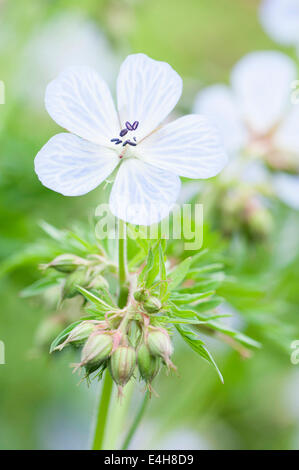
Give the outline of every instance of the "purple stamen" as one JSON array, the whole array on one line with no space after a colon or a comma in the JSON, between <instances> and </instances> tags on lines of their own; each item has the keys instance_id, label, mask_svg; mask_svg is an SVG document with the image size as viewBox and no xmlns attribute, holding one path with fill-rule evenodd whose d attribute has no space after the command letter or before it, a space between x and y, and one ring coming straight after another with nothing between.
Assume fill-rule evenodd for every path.
<instances>
[{"instance_id":1,"label":"purple stamen","mask_svg":"<svg viewBox=\"0 0 299 470\"><path fill-rule=\"evenodd\" d=\"M119 137L121 137L125 136L128 132L128 129L124 129L122 130L121 131L119 135L121 136Z\"/></svg>"},{"instance_id":2,"label":"purple stamen","mask_svg":"<svg viewBox=\"0 0 299 470\"><path fill-rule=\"evenodd\" d=\"M132 126L133 130L136 130L139 124L139 122L137 121L135 121Z\"/></svg>"},{"instance_id":3,"label":"purple stamen","mask_svg":"<svg viewBox=\"0 0 299 470\"><path fill-rule=\"evenodd\" d=\"M111 138L111 142L114 142L116 146L117 145L120 144L122 141L121 140L117 138L113 138L112 140Z\"/></svg>"},{"instance_id":4,"label":"purple stamen","mask_svg":"<svg viewBox=\"0 0 299 470\"><path fill-rule=\"evenodd\" d=\"M128 131L130 131L134 130L132 124L131 126L130 122L127 121L125 124Z\"/></svg>"},{"instance_id":5,"label":"purple stamen","mask_svg":"<svg viewBox=\"0 0 299 470\"><path fill-rule=\"evenodd\" d=\"M132 146L136 146L137 144L129 140L126 140L123 144L123 146L126 146L128 144Z\"/></svg>"}]
</instances>

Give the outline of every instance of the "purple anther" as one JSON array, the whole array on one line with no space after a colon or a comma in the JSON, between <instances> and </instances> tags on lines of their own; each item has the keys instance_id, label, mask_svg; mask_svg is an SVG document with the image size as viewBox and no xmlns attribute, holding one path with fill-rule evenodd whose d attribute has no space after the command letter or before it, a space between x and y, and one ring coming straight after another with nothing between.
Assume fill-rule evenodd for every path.
<instances>
[{"instance_id":1,"label":"purple anther","mask_svg":"<svg viewBox=\"0 0 299 470\"><path fill-rule=\"evenodd\" d=\"M133 130L136 130L139 124L139 121L135 121L132 126Z\"/></svg>"},{"instance_id":2,"label":"purple anther","mask_svg":"<svg viewBox=\"0 0 299 470\"><path fill-rule=\"evenodd\" d=\"M136 143L136 137L133 137L133 139Z\"/></svg>"},{"instance_id":3,"label":"purple anther","mask_svg":"<svg viewBox=\"0 0 299 470\"><path fill-rule=\"evenodd\" d=\"M131 145L132 146L136 146L137 144L131 141L127 140L127 144Z\"/></svg>"},{"instance_id":4,"label":"purple anther","mask_svg":"<svg viewBox=\"0 0 299 470\"><path fill-rule=\"evenodd\" d=\"M121 136L119 137L121 137L125 136L128 132L128 129L122 129L119 135Z\"/></svg>"},{"instance_id":5,"label":"purple anther","mask_svg":"<svg viewBox=\"0 0 299 470\"><path fill-rule=\"evenodd\" d=\"M129 142L127 139L123 144L123 147L125 147Z\"/></svg>"},{"instance_id":6,"label":"purple anther","mask_svg":"<svg viewBox=\"0 0 299 470\"><path fill-rule=\"evenodd\" d=\"M125 123L127 130L131 131L134 130L132 124L131 126L130 122L126 121L128 122Z\"/></svg>"},{"instance_id":7,"label":"purple anther","mask_svg":"<svg viewBox=\"0 0 299 470\"><path fill-rule=\"evenodd\" d=\"M117 138L113 138L112 140L111 138L111 142L114 142L116 146L117 145L120 144L122 141L121 140Z\"/></svg>"}]
</instances>

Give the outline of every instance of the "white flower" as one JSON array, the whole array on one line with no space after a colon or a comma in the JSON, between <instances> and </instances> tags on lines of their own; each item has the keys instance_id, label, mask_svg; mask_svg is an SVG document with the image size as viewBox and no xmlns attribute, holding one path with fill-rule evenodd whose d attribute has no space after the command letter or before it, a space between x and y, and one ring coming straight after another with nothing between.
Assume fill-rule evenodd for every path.
<instances>
[{"instance_id":1,"label":"white flower","mask_svg":"<svg viewBox=\"0 0 299 470\"><path fill-rule=\"evenodd\" d=\"M260 7L260 20L263 27L269 36L275 41L284 45L295 45L299 46L299 4L298 0L263 0Z\"/></svg>"},{"instance_id":2,"label":"white flower","mask_svg":"<svg viewBox=\"0 0 299 470\"><path fill-rule=\"evenodd\" d=\"M220 131L225 147L231 155L237 155L244 151L253 156L261 157L273 168L277 170L299 172L299 106L291 102L292 83L296 77L296 66L290 58L280 52L262 51L248 54L233 68L231 76L231 87L221 84L208 87L198 94L195 101L194 111L202 113L211 118ZM292 188L294 188L294 180L292 180ZM299 192L299 182L296 190Z\"/></svg>"},{"instance_id":3,"label":"white flower","mask_svg":"<svg viewBox=\"0 0 299 470\"><path fill-rule=\"evenodd\" d=\"M133 224L147 225L157 222L167 215L176 201L180 188L180 176L191 178L208 178L216 175L224 166L226 162L225 152L219 142L217 132L207 119L198 115L187 115L161 127L161 123L173 109L180 97L182 90L182 81L178 74L166 63L153 60L143 54L127 56L120 69L117 82L117 113L109 90L105 82L90 68L77 67L68 69L48 85L46 92L46 108L50 115L57 123L72 133L57 134L44 146L35 158L35 170L42 183L49 188L67 196L76 196L84 194L96 188L118 167L118 171L110 195L110 208L114 215Z\"/></svg>"}]
</instances>

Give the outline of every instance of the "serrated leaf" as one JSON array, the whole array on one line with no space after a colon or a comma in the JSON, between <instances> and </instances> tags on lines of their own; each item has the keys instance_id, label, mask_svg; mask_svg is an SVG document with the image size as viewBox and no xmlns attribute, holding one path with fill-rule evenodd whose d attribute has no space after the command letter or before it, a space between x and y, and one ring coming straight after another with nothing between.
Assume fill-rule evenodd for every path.
<instances>
[{"instance_id":1,"label":"serrated leaf","mask_svg":"<svg viewBox=\"0 0 299 470\"><path fill-rule=\"evenodd\" d=\"M98 307L101 311L109 311L113 310L117 311L117 309L113 307L96 295L84 288L79 286L77 286L77 290L88 300Z\"/></svg>"},{"instance_id":2,"label":"serrated leaf","mask_svg":"<svg viewBox=\"0 0 299 470\"><path fill-rule=\"evenodd\" d=\"M178 305L186 304L190 304L200 300L202 300L215 294L215 290L201 293L195 293L191 294L187 293L183 293L183 294L175 292L171 294L171 300L177 304Z\"/></svg>"},{"instance_id":3,"label":"serrated leaf","mask_svg":"<svg viewBox=\"0 0 299 470\"><path fill-rule=\"evenodd\" d=\"M20 292L20 296L23 298L33 297L34 296L39 295L51 287L58 285L58 279L56 278L43 278L41 279L36 281L32 284L29 286L25 288Z\"/></svg>"},{"instance_id":4,"label":"serrated leaf","mask_svg":"<svg viewBox=\"0 0 299 470\"><path fill-rule=\"evenodd\" d=\"M223 377L213 357L207 348L205 344L196 334L191 331L189 331L182 327L176 326L177 330L186 343L197 353L214 367L222 383L224 383Z\"/></svg>"},{"instance_id":5,"label":"serrated leaf","mask_svg":"<svg viewBox=\"0 0 299 470\"><path fill-rule=\"evenodd\" d=\"M169 282L168 287L169 291L174 289L179 285L180 285L185 278L190 268L191 262L192 262L192 258L190 257L188 258L187 258L174 268L174 269L168 276Z\"/></svg>"}]
</instances>

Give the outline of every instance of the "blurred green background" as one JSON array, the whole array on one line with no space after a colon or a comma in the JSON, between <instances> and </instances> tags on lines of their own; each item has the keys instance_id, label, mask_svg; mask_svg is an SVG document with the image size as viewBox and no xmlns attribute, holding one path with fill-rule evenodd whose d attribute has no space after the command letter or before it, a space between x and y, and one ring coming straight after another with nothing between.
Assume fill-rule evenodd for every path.
<instances>
[{"instance_id":1,"label":"blurred green background","mask_svg":"<svg viewBox=\"0 0 299 470\"><path fill-rule=\"evenodd\" d=\"M169 62L184 79L184 92L178 110L190 112L196 92L205 85L228 80L231 68L240 57L252 50L277 48L261 29L257 15L258 0L61 0L28 0L1 0L0 5L0 78L5 84L6 103L0 106L0 297L0 340L5 342L6 364L0 366L0 449L88 449L91 419L98 390L96 386L77 385L78 378L72 375L69 365L74 359L71 352L51 359L46 353L32 354L36 331L41 322L49 313L49 307L39 300L21 299L19 292L39 277L36 267L38 256L25 257L23 261L18 254L43 234L38 226L41 219L63 228L69 228L75 223L87 221L102 196L101 188L81 198L66 198L43 187L33 171L33 157L49 137L60 131L44 110L43 97L46 84L66 65L85 63L92 65L111 83L115 81L118 65L129 52L143 52L156 59ZM299 440L299 366L290 365L290 341L299 338L292 336L294 324L298 331L299 276L298 243L290 245L281 231L276 231L270 246L246 247L239 251L227 245L227 253L233 252L238 261L233 268L241 277L269 285L267 302L263 306L271 328L264 324L262 335L254 305L250 310L255 319L248 332L263 343L263 348L246 361L236 352L211 340L210 347L218 361L225 379L225 385L220 384L214 371L179 342L176 348L175 360L180 372L180 377L161 377L155 385L160 397L152 400L140 430L132 445L136 448L237 449L297 449ZM295 241L298 233L298 215L283 207L277 207L275 214L277 227L289 225ZM287 251L289 261L282 266L281 259ZM284 50L292 56L293 50Z\"/></svg>"}]
</instances>

